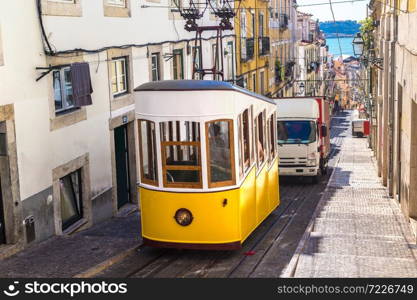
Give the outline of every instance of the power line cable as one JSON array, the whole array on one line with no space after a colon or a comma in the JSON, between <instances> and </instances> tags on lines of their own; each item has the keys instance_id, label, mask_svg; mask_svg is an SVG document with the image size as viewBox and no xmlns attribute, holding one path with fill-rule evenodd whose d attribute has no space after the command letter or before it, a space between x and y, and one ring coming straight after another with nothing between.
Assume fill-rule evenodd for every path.
<instances>
[{"instance_id":1,"label":"power line cable","mask_svg":"<svg viewBox=\"0 0 417 300\"><path fill-rule=\"evenodd\" d=\"M343 55L340 41L339 34L338 30L337 29L338 25L337 25L334 13L332 4L332 0L329 0L329 4L333 19L334 22L336 26L336 34L338 42L340 54L341 57L343 57Z\"/></svg>"}]
</instances>

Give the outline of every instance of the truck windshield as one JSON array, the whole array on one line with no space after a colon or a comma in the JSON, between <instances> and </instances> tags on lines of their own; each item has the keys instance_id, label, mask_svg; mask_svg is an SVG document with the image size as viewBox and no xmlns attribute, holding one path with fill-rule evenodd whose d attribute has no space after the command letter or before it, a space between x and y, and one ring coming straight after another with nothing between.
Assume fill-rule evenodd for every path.
<instances>
[{"instance_id":1,"label":"truck windshield","mask_svg":"<svg viewBox=\"0 0 417 300\"><path fill-rule=\"evenodd\" d=\"M316 139L316 129L315 122L311 121L278 121L278 144L308 144L314 142Z\"/></svg>"}]
</instances>

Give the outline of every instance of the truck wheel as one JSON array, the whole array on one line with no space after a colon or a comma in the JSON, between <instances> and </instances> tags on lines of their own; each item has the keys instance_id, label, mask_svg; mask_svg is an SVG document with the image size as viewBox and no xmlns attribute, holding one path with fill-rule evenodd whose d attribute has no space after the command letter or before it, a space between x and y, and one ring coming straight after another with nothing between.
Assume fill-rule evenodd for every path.
<instances>
[{"instance_id":1,"label":"truck wheel","mask_svg":"<svg viewBox=\"0 0 417 300\"><path fill-rule=\"evenodd\" d=\"M357 137L362 138L363 138L363 133L361 132L360 131L357 135Z\"/></svg>"},{"instance_id":2,"label":"truck wheel","mask_svg":"<svg viewBox=\"0 0 417 300\"><path fill-rule=\"evenodd\" d=\"M327 165L322 168L322 173L323 175L327 175L328 171L328 166Z\"/></svg>"},{"instance_id":3,"label":"truck wheel","mask_svg":"<svg viewBox=\"0 0 417 300\"><path fill-rule=\"evenodd\" d=\"M326 160L322 159L320 161L320 168L321 174L319 175L326 175L327 173L328 166Z\"/></svg>"}]
</instances>

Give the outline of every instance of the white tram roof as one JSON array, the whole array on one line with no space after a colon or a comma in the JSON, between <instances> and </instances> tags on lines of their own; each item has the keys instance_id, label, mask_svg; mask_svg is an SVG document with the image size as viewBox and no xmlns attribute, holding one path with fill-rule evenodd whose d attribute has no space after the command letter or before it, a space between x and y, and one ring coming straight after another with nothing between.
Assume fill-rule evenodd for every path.
<instances>
[{"instance_id":1,"label":"white tram roof","mask_svg":"<svg viewBox=\"0 0 417 300\"><path fill-rule=\"evenodd\" d=\"M253 104L255 113L268 107L268 111L275 111L275 104L272 99L266 97L252 92L227 82L208 80L167 80L145 83L134 89L135 93L135 99L136 113L137 117L182 117L186 118L193 117L202 117L219 118L235 116L246 108Z\"/></svg>"},{"instance_id":2,"label":"white tram roof","mask_svg":"<svg viewBox=\"0 0 417 300\"><path fill-rule=\"evenodd\" d=\"M238 86L232 84L228 82L221 81L207 80L164 80L160 81L148 82L143 84L134 89L134 91L197 91L201 90L210 91L234 91L242 93L252 97L254 97L272 104L276 104L272 99L250 91Z\"/></svg>"}]
</instances>

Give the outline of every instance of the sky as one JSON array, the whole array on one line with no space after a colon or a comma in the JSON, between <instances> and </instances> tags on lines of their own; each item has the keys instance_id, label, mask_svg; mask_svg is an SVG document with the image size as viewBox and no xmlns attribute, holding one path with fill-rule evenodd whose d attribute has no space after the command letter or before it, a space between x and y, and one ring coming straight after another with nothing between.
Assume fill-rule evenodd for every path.
<instances>
[{"instance_id":1,"label":"sky","mask_svg":"<svg viewBox=\"0 0 417 300\"><path fill-rule=\"evenodd\" d=\"M362 20L366 18L366 6L369 2L369 0L337 4L337 2L342 1L348 1L346 0L332 0L334 13L336 20ZM307 5L321 3L329 3L329 0L297 0L297 4L300 6L298 10L312 14L314 19L318 19L321 21L326 21L333 20L329 4L324 5L308 6L302 7L302 5Z\"/></svg>"}]
</instances>

